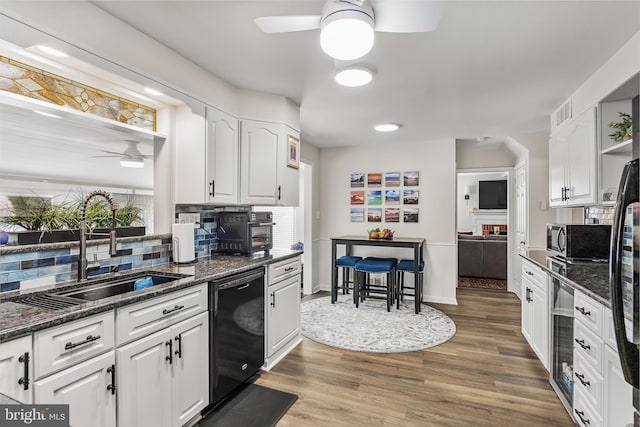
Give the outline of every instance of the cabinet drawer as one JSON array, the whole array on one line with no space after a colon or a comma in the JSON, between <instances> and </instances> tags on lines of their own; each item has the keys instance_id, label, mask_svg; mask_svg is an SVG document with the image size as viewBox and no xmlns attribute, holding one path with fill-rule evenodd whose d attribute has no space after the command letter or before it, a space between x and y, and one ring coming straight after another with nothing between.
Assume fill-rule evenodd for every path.
<instances>
[{"instance_id":1,"label":"cabinet drawer","mask_svg":"<svg viewBox=\"0 0 640 427\"><path fill-rule=\"evenodd\" d=\"M207 310L208 302L207 284L203 284L155 298L139 303L119 308L116 312L116 345L119 346L165 328L177 322Z\"/></svg>"},{"instance_id":2,"label":"cabinet drawer","mask_svg":"<svg viewBox=\"0 0 640 427\"><path fill-rule=\"evenodd\" d=\"M34 333L35 373L35 379L39 378L89 359L114 347L114 314L112 310L104 313L75 321Z\"/></svg>"},{"instance_id":3,"label":"cabinet drawer","mask_svg":"<svg viewBox=\"0 0 640 427\"><path fill-rule=\"evenodd\" d=\"M590 298L580 292L576 291L574 298L574 317L586 325L599 336L604 336L603 331L603 316L604 306Z\"/></svg>"},{"instance_id":4,"label":"cabinet drawer","mask_svg":"<svg viewBox=\"0 0 640 427\"><path fill-rule=\"evenodd\" d=\"M541 268L536 266L528 260L523 259L522 264L522 273L523 277L526 277L541 287L545 287L547 276L545 272Z\"/></svg>"},{"instance_id":5,"label":"cabinet drawer","mask_svg":"<svg viewBox=\"0 0 640 427\"><path fill-rule=\"evenodd\" d=\"M600 414L588 402L588 400L581 396L577 395L575 397L574 395L573 414L572 414L579 426L584 427L601 427L603 424Z\"/></svg>"},{"instance_id":6,"label":"cabinet drawer","mask_svg":"<svg viewBox=\"0 0 640 427\"><path fill-rule=\"evenodd\" d=\"M300 257L294 257L296 258L289 259L275 263L270 264L268 267L268 280L269 286L291 276L300 274L301 268Z\"/></svg>"},{"instance_id":7,"label":"cabinet drawer","mask_svg":"<svg viewBox=\"0 0 640 427\"><path fill-rule=\"evenodd\" d=\"M583 358L580 353L576 351L574 354L574 379L575 393L588 399L599 414L603 414L603 400L602 396L603 388L603 378L600 374L596 372L594 367Z\"/></svg>"},{"instance_id":8,"label":"cabinet drawer","mask_svg":"<svg viewBox=\"0 0 640 427\"><path fill-rule=\"evenodd\" d=\"M591 364L598 373L602 373L603 348L604 344L601 338L596 335L581 322L574 320L574 354L578 353L589 363Z\"/></svg>"}]
</instances>

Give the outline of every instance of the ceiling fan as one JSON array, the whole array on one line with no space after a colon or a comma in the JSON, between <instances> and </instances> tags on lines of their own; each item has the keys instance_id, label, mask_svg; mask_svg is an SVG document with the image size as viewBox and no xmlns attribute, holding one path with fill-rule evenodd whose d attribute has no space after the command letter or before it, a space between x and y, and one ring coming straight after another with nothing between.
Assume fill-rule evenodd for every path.
<instances>
[{"instance_id":1,"label":"ceiling fan","mask_svg":"<svg viewBox=\"0 0 640 427\"><path fill-rule=\"evenodd\" d=\"M111 155L91 156L93 158L101 158L120 157L120 163L122 167L143 168L145 159L152 159L153 155L143 155L139 150L137 146L139 142L134 140L126 140L128 145L124 152L117 152L105 150L100 150L100 151Z\"/></svg>"},{"instance_id":2,"label":"ceiling fan","mask_svg":"<svg viewBox=\"0 0 640 427\"><path fill-rule=\"evenodd\" d=\"M401 33L426 32L435 30L442 14L442 0L328 0L323 7L320 15L297 15L260 17L255 19L256 24L264 33L274 33L291 32L320 29L320 41L322 49L331 57L341 60L351 60L359 58L367 54L374 45L374 31Z\"/></svg>"}]
</instances>

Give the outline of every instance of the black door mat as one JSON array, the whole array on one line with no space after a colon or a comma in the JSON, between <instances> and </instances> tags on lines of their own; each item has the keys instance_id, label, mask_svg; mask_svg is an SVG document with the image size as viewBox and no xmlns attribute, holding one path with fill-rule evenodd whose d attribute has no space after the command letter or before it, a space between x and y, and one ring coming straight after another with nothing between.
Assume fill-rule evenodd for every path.
<instances>
[{"instance_id":1,"label":"black door mat","mask_svg":"<svg viewBox=\"0 0 640 427\"><path fill-rule=\"evenodd\" d=\"M288 410L299 397L296 395L268 388L254 384L249 384L244 389L217 408L195 426L198 427L273 427Z\"/></svg>"}]
</instances>

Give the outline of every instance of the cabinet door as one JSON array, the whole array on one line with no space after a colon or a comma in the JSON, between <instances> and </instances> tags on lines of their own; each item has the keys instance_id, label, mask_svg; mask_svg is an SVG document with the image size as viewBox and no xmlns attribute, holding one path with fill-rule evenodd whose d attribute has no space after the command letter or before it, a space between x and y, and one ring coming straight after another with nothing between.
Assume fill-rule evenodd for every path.
<instances>
[{"instance_id":1,"label":"cabinet door","mask_svg":"<svg viewBox=\"0 0 640 427\"><path fill-rule=\"evenodd\" d=\"M546 282L543 287L534 283L530 295L532 300L531 327L531 345L541 361L543 365L547 370L549 369L548 340L549 335L548 330L548 303L546 286Z\"/></svg>"},{"instance_id":2,"label":"cabinet door","mask_svg":"<svg viewBox=\"0 0 640 427\"><path fill-rule=\"evenodd\" d=\"M299 132L287 126L283 126L284 132L282 139L283 143L280 143L278 155L278 192L276 196L276 204L283 206L299 206L299 169L288 166L288 157L295 156L300 161L300 151ZM290 136L297 140L297 147L293 153L290 141Z\"/></svg>"},{"instance_id":3,"label":"cabinet door","mask_svg":"<svg viewBox=\"0 0 640 427\"><path fill-rule=\"evenodd\" d=\"M116 427L116 397L108 387L112 384L112 371L115 361L115 354L113 350L109 352L73 366L41 380L36 381L34 385L35 403L40 404L69 404L70 427L94 426L99 427Z\"/></svg>"},{"instance_id":4,"label":"cabinet door","mask_svg":"<svg viewBox=\"0 0 640 427\"><path fill-rule=\"evenodd\" d=\"M5 395L21 403L28 404L32 403L32 392L33 388L30 383L33 379L33 362L32 339L30 335L0 344L0 393ZM29 355L29 361L25 367L25 354ZM25 373L29 383L25 385Z\"/></svg>"},{"instance_id":5,"label":"cabinet door","mask_svg":"<svg viewBox=\"0 0 640 427\"><path fill-rule=\"evenodd\" d=\"M175 203L181 204L198 203L205 203L206 199L205 154L206 130L206 122L204 118L193 113L189 107L184 106L176 109L176 150Z\"/></svg>"},{"instance_id":6,"label":"cabinet door","mask_svg":"<svg viewBox=\"0 0 640 427\"><path fill-rule=\"evenodd\" d=\"M604 354L604 365L603 369L604 387L603 395L604 397L604 421L603 425L610 426L622 426L633 425L633 391L631 385L625 381L621 368L618 353L606 344Z\"/></svg>"},{"instance_id":7,"label":"cabinet door","mask_svg":"<svg viewBox=\"0 0 640 427\"><path fill-rule=\"evenodd\" d=\"M179 323L171 328L174 355L172 379L172 397L173 411L172 426L182 426L209 404L209 346L208 311Z\"/></svg>"},{"instance_id":8,"label":"cabinet door","mask_svg":"<svg viewBox=\"0 0 640 427\"><path fill-rule=\"evenodd\" d=\"M300 286L299 275L282 281L268 288L267 328L267 350L268 356L273 354L291 339L298 334L300 321Z\"/></svg>"},{"instance_id":9,"label":"cabinet door","mask_svg":"<svg viewBox=\"0 0 640 427\"><path fill-rule=\"evenodd\" d=\"M550 206L561 206L565 204L564 199L565 178L566 138L564 128L556 133L549 141L549 200Z\"/></svg>"},{"instance_id":10,"label":"cabinet door","mask_svg":"<svg viewBox=\"0 0 640 427\"><path fill-rule=\"evenodd\" d=\"M529 278L523 275L521 278L522 283L521 300L521 327L522 333L525 338L531 346L532 340L532 334L531 330L532 326L532 307L531 302L529 299L529 291L533 286L530 281Z\"/></svg>"},{"instance_id":11,"label":"cabinet door","mask_svg":"<svg viewBox=\"0 0 640 427\"><path fill-rule=\"evenodd\" d=\"M218 204L238 204L239 159L238 120L234 117L213 108L207 108L206 176L207 188L207 202Z\"/></svg>"},{"instance_id":12,"label":"cabinet door","mask_svg":"<svg viewBox=\"0 0 640 427\"><path fill-rule=\"evenodd\" d=\"M569 187L567 205L579 206L595 203L596 190L595 157L595 132L595 112L593 108L590 108L575 119L572 123L568 124L569 128L567 139L567 168L568 172L567 187Z\"/></svg>"},{"instance_id":13,"label":"cabinet door","mask_svg":"<svg viewBox=\"0 0 640 427\"><path fill-rule=\"evenodd\" d=\"M282 144L280 132L281 125L277 125L272 123L244 120L241 125L241 204L274 205L276 200L278 183L277 174L278 145Z\"/></svg>"},{"instance_id":14,"label":"cabinet door","mask_svg":"<svg viewBox=\"0 0 640 427\"><path fill-rule=\"evenodd\" d=\"M165 329L136 341L117 350L116 356L117 370L117 402L118 408L117 421L118 427L161 426L172 427L171 422L171 366L169 360L171 347L167 344L173 340L169 329Z\"/></svg>"}]
</instances>

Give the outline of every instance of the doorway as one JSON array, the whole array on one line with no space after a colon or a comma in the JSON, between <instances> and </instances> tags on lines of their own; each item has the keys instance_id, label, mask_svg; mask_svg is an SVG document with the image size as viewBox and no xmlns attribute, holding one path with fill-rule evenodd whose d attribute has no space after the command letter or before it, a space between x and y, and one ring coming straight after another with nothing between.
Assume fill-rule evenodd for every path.
<instances>
[{"instance_id":1,"label":"doorway","mask_svg":"<svg viewBox=\"0 0 640 427\"><path fill-rule=\"evenodd\" d=\"M313 235L312 231L313 217L312 191L313 187L313 164L302 161L300 164L300 185L299 206L297 210L297 234L303 244L304 250L302 257L302 266L303 270L302 281L302 295L309 295L313 293Z\"/></svg>"}]
</instances>

